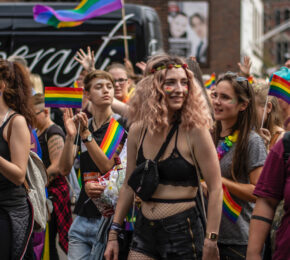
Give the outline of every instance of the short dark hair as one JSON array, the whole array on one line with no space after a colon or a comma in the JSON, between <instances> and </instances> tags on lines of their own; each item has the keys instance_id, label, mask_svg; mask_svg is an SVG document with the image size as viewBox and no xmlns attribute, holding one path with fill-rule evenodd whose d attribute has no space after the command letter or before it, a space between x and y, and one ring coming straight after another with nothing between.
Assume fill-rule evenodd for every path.
<instances>
[{"instance_id":1,"label":"short dark hair","mask_svg":"<svg viewBox=\"0 0 290 260\"><path fill-rule=\"evenodd\" d=\"M195 27L194 26L192 21L194 17L195 19L195 17L199 19L200 19L201 22L204 23L206 22L206 20L204 16L202 14L198 13L195 13L189 17L189 22L191 27Z\"/></svg>"}]
</instances>

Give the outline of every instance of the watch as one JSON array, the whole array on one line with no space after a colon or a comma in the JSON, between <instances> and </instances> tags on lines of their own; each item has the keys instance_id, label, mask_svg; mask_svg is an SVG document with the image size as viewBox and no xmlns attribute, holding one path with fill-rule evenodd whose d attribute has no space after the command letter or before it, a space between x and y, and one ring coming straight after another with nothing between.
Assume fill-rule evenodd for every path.
<instances>
[{"instance_id":1,"label":"watch","mask_svg":"<svg viewBox=\"0 0 290 260\"><path fill-rule=\"evenodd\" d=\"M214 232L206 232L206 236L205 237L212 241L217 241L218 239L218 234Z\"/></svg>"},{"instance_id":2,"label":"watch","mask_svg":"<svg viewBox=\"0 0 290 260\"><path fill-rule=\"evenodd\" d=\"M94 139L93 138L92 134L90 134L84 139L82 139L82 141L83 143L90 142Z\"/></svg>"}]
</instances>

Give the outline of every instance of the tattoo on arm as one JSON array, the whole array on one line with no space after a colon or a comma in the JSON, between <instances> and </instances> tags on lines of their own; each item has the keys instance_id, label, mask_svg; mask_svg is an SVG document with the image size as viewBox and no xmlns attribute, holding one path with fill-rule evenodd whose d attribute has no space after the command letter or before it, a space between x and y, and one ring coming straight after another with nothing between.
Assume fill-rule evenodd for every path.
<instances>
[{"instance_id":1,"label":"tattoo on arm","mask_svg":"<svg viewBox=\"0 0 290 260\"><path fill-rule=\"evenodd\" d=\"M59 159L61 155L62 151L64 147L64 143L63 138L59 135L53 135L48 141L48 145L49 157L51 161L51 162L56 159L58 158Z\"/></svg>"}]
</instances>

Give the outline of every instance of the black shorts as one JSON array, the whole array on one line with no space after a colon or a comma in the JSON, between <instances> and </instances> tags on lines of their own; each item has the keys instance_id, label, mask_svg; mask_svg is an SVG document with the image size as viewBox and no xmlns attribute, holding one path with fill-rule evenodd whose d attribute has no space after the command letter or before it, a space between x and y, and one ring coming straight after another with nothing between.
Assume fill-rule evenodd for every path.
<instances>
[{"instance_id":1,"label":"black shorts","mask_svg":"<svg viewBox=\"0 0 290 260\"><path fill-rule=\"evenodd\" d=\"M141 210L138 213L131 246L131 250L135 251L156 259L180 260L181 259L185 260L202 259L202 251L204 240L204 232L201 220L196 207L190 209L172 216L158 220L149 220L143 216Z\"/></svg>"}]
</instances>

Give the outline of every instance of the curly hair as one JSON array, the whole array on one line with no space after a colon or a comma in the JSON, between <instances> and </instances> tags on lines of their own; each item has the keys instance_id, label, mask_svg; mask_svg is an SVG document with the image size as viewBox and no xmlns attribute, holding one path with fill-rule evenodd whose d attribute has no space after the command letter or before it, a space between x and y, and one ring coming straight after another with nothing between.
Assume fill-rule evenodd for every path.
<instances>
[{"instance_id":1,"label":"curly hair","mask_svg":"<svg viewBox=\"0 0 290 260\"><path fill-rule=\"evenodd\" d=\"M250 83L246 79L242 81L238 81L238 76L235 74L230 72L225 74L219 78L216 85L223 81L228 81L233 88L236 95L237 95L238 103L246 102L248 105L244 111L239 111L237 120L235 124L231 129L232 132L239 130L238 140L237 141L235 151L233 156L232 169L232 176L235 181L240 177L244 175L247 171L248 153L248 145L249 135L252 129L257 131L258 127L255 102L254 93L253 89ZM220 121L216 121L214 136L215 145L217 146L220 136L222 128Z\"/></svg>"},{"instance_id":2,"label":"curly hair","mask_svg":"<svg viewBox=\"0 0 290 260\"><path fill-rule=\"evenodd\" d=\"M137 85L135 95L129 100L129 112L128 119L130 123L142 121L145 127L147 127L148 131L152 133L157 132L161 132L164 128L168 127L171 122L169 122L167 105L165 97L166 97L163 87L168 69L156 70L160 66L167 66L171 64L178 65L185 65L185 61L179 57L173 57L166 54L154 56L148 61L144 74L145 76ZM175 114L181 122L181 127L188 130L194 127L201 127L205 126L210 128L212 124L212 120L210 114L206 101L197 82L193 79L193 74L189 69L184 68L186 74L189 82L188 83L189 91L186 99L180 111ZM155 69L154 73L151 73L152 69Z\"/></svg>"},{"instance_id":3,"label":"curly hair","mask_svg":"<svg viewBox=\"0 0 290 260\"><path fill-rule=\"evenodd\" d=\"M2 59L0 59L0 81L4 82L5 86L3 93L3 98L8 107L12 109L18 113L24 116L28 124L33 127L34 126L35 118L32 103L31 96L32 98L31 84L27 70L24 66L17 62L13 62Z\"/></svg>"}]
</instances>

